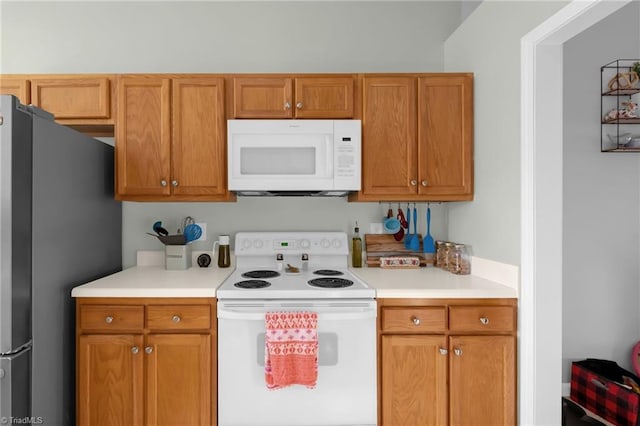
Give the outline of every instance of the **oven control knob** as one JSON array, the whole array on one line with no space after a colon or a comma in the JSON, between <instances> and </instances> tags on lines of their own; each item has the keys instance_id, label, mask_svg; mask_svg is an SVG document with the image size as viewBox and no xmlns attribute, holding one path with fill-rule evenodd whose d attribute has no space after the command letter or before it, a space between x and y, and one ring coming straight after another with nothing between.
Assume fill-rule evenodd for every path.
<instances>
[{"instance_id":1,"label":"oven control knob","mask_svg":"<svg viewBox=\"0 0 640 426\"><path fill-rule=\"evenodd\" d=\"M331 242L328 239L324 238L323 238L320 243L321 247L327 249L325 248L329 248L331 246Z\"/></svg>"},{"instance_id":2,"label":"oven control knob","mask_svg":"<svg viewBox=\"0 0 640 426\"><path fill-rule=\"evenodd\" d=\"M249 249L251 246L251 241L247 239L246 239L242 241L242 248L245 249Z\"/></svg>"},{"instance_id":3,"label":"oven control knob","mask_svg":"<svg viewBox=\"0 0 640 426\"><path fill-rule=\"evenodd\" d=\"M310 241L307 239L301 239L299 243L300 248L305 249L309 248L310 246Z\"/></svg>"},{"instance_id":4,"label":"oven control knob","mask_svg":"<svg viewBox=\"0 0 640 426\"><path fill-rule=\"evenodd\" d=\"M341 246L341 241L337 238L336 238L332 240L332 244L333 248L340 248Z\"/></svg>"},{"instance_id":5,"label":"oven control knob","mask_svg":"<svg viewBox=\"0 0 640 426\"><path fill-rule=\"evenodd\" d=\"M258 240L254 240L253 245L256 249L259 249L263 247L263 243L264 244L262 240L256 239Z\"/></svg>"}]
</instances>

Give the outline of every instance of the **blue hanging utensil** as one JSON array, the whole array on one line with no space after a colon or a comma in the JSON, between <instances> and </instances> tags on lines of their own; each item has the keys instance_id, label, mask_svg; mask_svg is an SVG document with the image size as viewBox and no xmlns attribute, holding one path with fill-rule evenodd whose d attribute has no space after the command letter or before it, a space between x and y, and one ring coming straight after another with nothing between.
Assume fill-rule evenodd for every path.
<instances>
[{"instance_id":1,"label":"blue hanging utensil","mask_svg":"<svg viewBox=\"0 0 640 426\"><path fill-rule=\"evenodd\" d=\"M430 233L431 210L428 204L426 215L426 220L427 232L423 240L423 253L435 253L435 245L434 240Z\"/></svg>"},{"instance_id":2,"label":"blue hanging utensil","mask_svg":"<svg viewBox=\"0 0 640 426\"><path fill-rule=\"evenodd\" d=\"M409 249L413 251L418 251L420 248L420 240L417 233L417 209L414 202L413 215L413 227L414 231L411 239L409 243Z\"/></svg>"}]
</instances>

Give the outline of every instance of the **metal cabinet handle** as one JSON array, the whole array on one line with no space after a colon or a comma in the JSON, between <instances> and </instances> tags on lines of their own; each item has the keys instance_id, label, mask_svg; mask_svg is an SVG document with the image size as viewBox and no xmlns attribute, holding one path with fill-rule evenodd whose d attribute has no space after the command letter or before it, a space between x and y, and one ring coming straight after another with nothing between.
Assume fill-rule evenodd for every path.
<instances>
[{"instance_id":1,"label":"metal cabinet handle","mask_svg":"<svg viewBox=\"0 0 640 426\"><path fill-rule=\"evenodd\" d=\"M485 317L482 317L479 319L482 324L485 325L489 324L489 318Z\"/></svg>"},{"instance_id":2,"label":"metal cabinet handle","mask_svg":"<svg viewBox=\"0 0 640 426\"><path fill-rule=\"evenodd\" d=\"M302 102L298 102L296 105L297 110L298 109L302 109L303 108L303 104Z\"/></svg>"},{"instance_id":3,"label":"metal cabinet handle","mask_svg":"<svg viewBox=\"0 0 640 426\"><path fill-rule=\"evenodd\" d=\"M284 108L285 110L289 110L291 107L291 103L287 101L286 103L285 101Z\"/></svg>"},{"instance_id":4,"label":"metal cabinet handle","mask_svg":"<svg viewBox=\"0 0 640 426\"><path fill-rule=\"evenodd\" d=\"M178 181L176 180L172 180L171 184L172 184L173 187L177 187L178 185Z\"/></svg>"},{"instance_id":5,"label":"metal cabinet handle","mask_svg":"<svg viewBox=\"0 0 640 426\"><path fill-rule=\"evenodd\" d=\"M421 183L422 186L424 187L428 186L428 182L426 180L422 180Z\"/></svg>"},{"instance_id":6,"label":"metal cabinet handle","mask_svg":"<svg viewBox=\"0 0 640 426\"><path fill-rule=\"evenodd\" d=\"M108 316L105 318L105 322L108 324L111 324L113 322L113 318L112 316Z\"/></svg>"},{"instance_id":7,"label":"metal cabinet handle","mask_svg":"<svg viewBox=\"0 0 640 426\"><path fill-rule=\"evenodd\" d=\"M147 346L146 348L145 346L145 353L147 354L151 354L153 352L153 348L151 346Z\"/></svg>"},{"instance_id":8,"label":"metal cabinet handle","mask_svg":"<svg viewBox=\"0 0 640 426\"><path fill-rule=\"evenodd\" d=\"M461 356L463 352L462 351L460 348L454 348L454 354L457 356Z\"/></svg>"},{"instance_id":9,"label":"metal cabinet handle","mask_svg":"<svg viewBox=\"0 0 640 426\"><path fill-rule=\"evenodd\" d=\"M448 354L448 350L444 348L439 348L439 353L442 355L446 355Z\"/></svg>"},{"instance_id":10,"label":"metal cabinet handle","mask_svg":"<svg viewBox=\"0 0 640 426\"><path fill-rule=\"evenodd\" d=\"M163 179L162 179L160 183L160 184L162 187L166 187L167 185L167 181Z\"/></svg>"},{"instance_id":11,"label":"metal cabinet handle","mask_svg":"<svg viewBox=\"0 0 640 426\"><path fill-rule=\"evenodd\" d=\"M131 348L131 352L134 354L138 354L139 350L140 349L136 346L134 346Z\"/></svg>"},{"instance_id":12,"label":"metal cabinet handle","mask_svg":"<svg viewBox=\"0 0 640 426\"><path fill-rule=\"evenodd\" d=\"M175 315L172 317L172 321L175 323L179 323L181 321L181 317L177 315Z\"/></svg>"},{"instance_id":13,"label":"metal cabinet handle","mask_svg":"<svg viewBox=\"0 0 640 426\"><path fill-rule=\"evenodd\" d=\"M412 320L413 324L417 326L421 324L421 320L417 317L412 317Z\"/></svg>"},{"instance_id":14,"label":"metal cabinet handle","mask_svg":"<svg viewBox=\"0 0 640 426\"><path fill-rule=\"evenodd\" d=\"M416 186L417 184L417 180L414 179L410 181L411 186Z\"/></svg>"}]
</instances>

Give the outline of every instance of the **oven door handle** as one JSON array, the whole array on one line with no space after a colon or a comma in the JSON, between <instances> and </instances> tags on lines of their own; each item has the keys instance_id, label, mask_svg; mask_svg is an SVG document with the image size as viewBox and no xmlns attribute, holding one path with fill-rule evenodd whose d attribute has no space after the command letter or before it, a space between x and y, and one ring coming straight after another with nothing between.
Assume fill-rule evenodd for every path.
<instances>
[{"instance_id":1,"label":"oven door handle","mask_svg":"<svg viewBox=\"0 0 640 426\"><path fill-rule=\"evenodd\" d=\"M363 319L376 318L376 311L375 309L352 312L318 312L318 320L319 322L327 320L359 320ZM227 309L229 308L221 309L219 308L217 312L217 317L220 319L245 320L253 320L264 321L266 312L261 312L237 310ZM313 309L304 309L307 310L313 311Z\"/></svg>"}]
</instances>

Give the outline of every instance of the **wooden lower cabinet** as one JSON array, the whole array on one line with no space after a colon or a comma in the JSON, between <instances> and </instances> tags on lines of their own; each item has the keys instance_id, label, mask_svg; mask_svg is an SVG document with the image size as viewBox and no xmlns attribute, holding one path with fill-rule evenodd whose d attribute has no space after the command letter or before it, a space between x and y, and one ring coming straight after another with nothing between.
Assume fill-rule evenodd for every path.
<instances>
[{"instance_id":1,"label":"wooden lower cabinet","mask_svg":"<svg viewBox=\"0 0 640 426\"><path fill-rule=\"evenodd\" d=\"M512 299L379 299L379 425L384 426L499 426L512 426L516 424L516 329L517 301Z\"/></svg>"},{"instance_id":2,"label":"wooden lower cabinet","mask_svg":"<svg viewBox=\"0 0 640 426\"><path fill-rule=\"evenodd\" d=\"M77 344L78 349L77 368L77 403L77 425L143 425L143 409L144 405L143 394L143 359L142 355L143 335L116 335L92 334L90 335L80 335Z\"/></svg>"},{"instance_id":3,"label":"wooden lower cabinet","mask_svg":"<svg viewBox=\"0 0 640 426\"><path fill-rule=\"evenodd\" d=\"M445 345L445 336L395 335L384 335L381 339L382 358L383 362L381 366L382 371L381 376L383 388L381 406L382 418L381 425L443 425L447 423L447 408L448 404L447 385L447 358L440 353L440 349Z\"/></svg>"},{"instance_id":4,"label":"wooden lower cabinet","mask_svg":"<svg viewBox=\"0 0 640 426\"><path fill-rule=\"evenodd\" d=\"M176 425L211 426L216 424L216 367L215 305L212 299L120 299L82 298L77 300L77 424L82 426L125 425L171 426Z\"/></svg>"}]
</instances>

